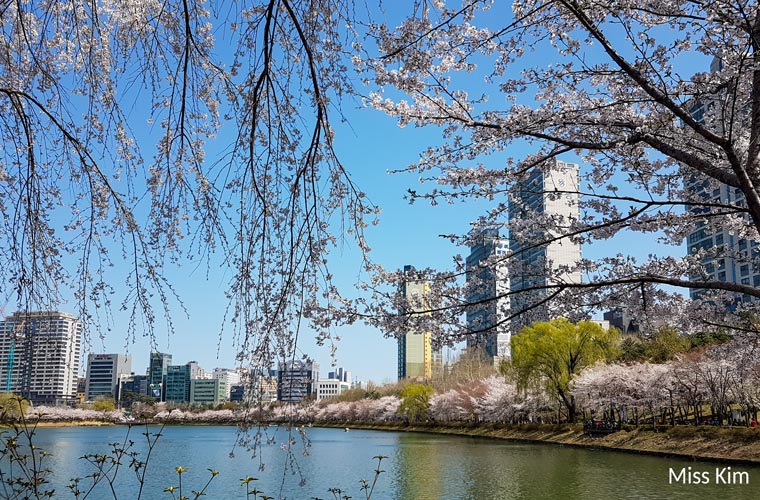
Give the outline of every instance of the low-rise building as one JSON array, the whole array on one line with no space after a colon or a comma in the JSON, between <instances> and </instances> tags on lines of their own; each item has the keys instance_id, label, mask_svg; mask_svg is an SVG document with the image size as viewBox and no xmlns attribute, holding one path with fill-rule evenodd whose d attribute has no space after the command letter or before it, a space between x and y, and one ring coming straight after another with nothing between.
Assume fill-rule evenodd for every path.
<instances>
[{"instance_id":1,"label":"low-rise building","mask_svg":"<svg viewBox=\"0 0 760 500\"><path fill-rule=\"evenodd\" d=\"M320 400L328 398L336 397L351 388L350 384L339 379L322 379L317 382L317 400Z\"/></svg>"}]
</instances>

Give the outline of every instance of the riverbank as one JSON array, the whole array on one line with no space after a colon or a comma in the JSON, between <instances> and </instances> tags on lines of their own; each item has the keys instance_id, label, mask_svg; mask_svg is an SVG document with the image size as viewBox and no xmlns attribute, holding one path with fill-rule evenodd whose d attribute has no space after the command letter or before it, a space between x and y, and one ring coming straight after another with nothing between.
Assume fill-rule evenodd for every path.
<instances>
[{"instance_id":1,"label":"riverbank","mask_svg":"<svg viewBox=\"0 0 760 500\"><path fill-rule=\"evenodd\" d=\"M665 456L675 456L698 460L715 460L728 462L760 464L760 428L715 427L711 426L687 426L661 427L656 431L649 427L630 428L603 436L591 437L583 433L583 426L579 424L533 424L511 425L489 424L441 424L423 423L412 425L397 422L371 423L343 422L339 423L315 422L318 427L351 428L384 431L415 432L552 444ZM41 427L94 426L125 425L122 423L88 419L79 421L40 421L36 424ZM239 419L223 421L175 421L167 420L149 422L155 425L238 425Z\"/></svg>"},{"instance_id":2,"label":"riverbank","mask_svg":"<svg viewBox=\"0 0 760 500\"><path fill-rule=\"evenodd\" d=\"M385 431L418 432L540 443L550 443L559 445L612 450L663 456L675 456L699 460L715 460L728 462L760 464L760 429L726 428L703 426L693 427L681 426L655 431L650 428L635 428L597 437L584 435L582 425L537 425L533 424L502 426L494 425L447 425L443 424L429 425L425 424L407 425L394 423L390 424L317 424L326 427L343 427Z\"/></svg>"}]
</instances>

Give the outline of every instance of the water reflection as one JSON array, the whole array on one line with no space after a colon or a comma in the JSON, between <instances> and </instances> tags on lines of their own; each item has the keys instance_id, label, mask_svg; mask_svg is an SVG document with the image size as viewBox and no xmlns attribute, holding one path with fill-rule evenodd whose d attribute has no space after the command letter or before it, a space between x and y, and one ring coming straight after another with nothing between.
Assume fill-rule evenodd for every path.
<instances>
[{"instance_id":1,"label":"water reflection","mask_svg":"<svg viewBox=\"0 0 760 500\"><path fill-rule=\"evenodd\" d=\"M277 444L263 449L252 461L250 452L238 449L233 459L228 456L236 437L235 427L167 427L154 452L143 500L159 500L167 497L162 488L175 483L174 467L181 465L189 469L186 479L194 490L205 482L207 467L221 471L204 498L223 499L245 498L239 479L248 475L261 478L256 485L270 495L285 499L332 498L327 488L339 487L353 498L365 498L359 489L360 479L372 479L375 455L386 455L373 500L416 500L465 499L479 500L590 499L628 498L633 499L680 499L707 498L760 499L760 468L733 466L734 470L748 470L750 475L750 485L689 485L668 483L668 470L691 466L696 470L714 470L716 464L657 457L546 445L424 434L312 428L307 431L312 445L308 456L303 456L301 445L296 445L293 456L283 452L279 444L290 436L284 431L276 431ZM68 498L65 486L71 476L83 477L92 472L79 457L87 453L108 451L109 443L124 440L125 427L93 428L74 427L39 429L36 444L52 453L50 464L59 498ZM126 475L117 483L121 500L134 498L134 473ZM105 488L89 496L91 500L114 499ZM145 452L138 430L133 430L137 451ZM259 459L267 466L264 471L258 471Z\"/></svg>"}]
</instances>

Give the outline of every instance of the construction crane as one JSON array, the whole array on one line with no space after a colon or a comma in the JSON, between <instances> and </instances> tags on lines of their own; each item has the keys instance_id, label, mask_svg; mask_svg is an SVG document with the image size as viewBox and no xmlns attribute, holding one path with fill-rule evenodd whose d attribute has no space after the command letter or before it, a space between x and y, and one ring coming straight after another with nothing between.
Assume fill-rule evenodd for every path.
<instances>
[{"instance_id":1,"label":"construction crane","mask_svg":"<svg viewBox=\"0 0 760 500\"><path fill-rule=\"evenodd\" d=\"M25 317L20 323L16 325L9 337L10 344L9 346L8 355L5 362L5 377L4 392L9 393L12 391L13 371L15 364L15 355L16 341L23 330L26 321ZM8 302L4 305L0 306L0 317L5 317L5 308Z\"/></svg>"},{"instance_id":2,"label":"construction crane","mask_svg":"<svg viewBox=\"0 0 760 500\"><path fill-rule=\"evenodd\" d=\"M10 337L10 342L9 353L6 362L6 369L5 392L10 394L12 387L12 378L15 359L15 351L16 341L19 335L22 331L25 325L26 319L22 319L21 322L16 325L13 332Z\"/></svg>"}]
</instances>

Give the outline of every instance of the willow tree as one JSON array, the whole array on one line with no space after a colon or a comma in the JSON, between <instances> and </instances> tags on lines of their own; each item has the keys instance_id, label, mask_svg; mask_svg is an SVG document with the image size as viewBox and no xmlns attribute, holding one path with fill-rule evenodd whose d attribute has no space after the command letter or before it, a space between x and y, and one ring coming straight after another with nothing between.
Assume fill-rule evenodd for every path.
<instances>
[{"instance_id":1,"label":"willow tree","mask_svg":"<svg viewBox=\"0 0 760 500\"><path fill-rule=\"evenodd\" d=\"M544 384L549 394L557 398L565 408L569 422L575 422L575 400L571 392L571 381L586 368L612 355L616 351L620 333L614 328L604 329L596 323L585 321L574 324L565 319L561 318L546 322L539 322L522 329L520 333L511 339L512 357L512 364L516 368L523 383L536 380Z\"/></svg>"},{"instance_id":2,"label":"willow tree","mask_svg":"<svg viewBox=\"0 0 760 500\"><path fill-rule=\"evenodd\" d=\"M511 237L530 242L488 265L518 266L524 253L559 240L588 246L611 239L613 250L597 259L583 259L571 269L547 270L554 273L541 288L551 302L567 304L566 311L625 305L641 321L682 318L735 325L743 318L743 327L756 328L748 319L760 296L758 252L754 245L760 225L760 72L757 55L760 44L760 22L757 1L661 1L515 0L508 5L487 0L447 1L422 2L415 13L397 25L375 25L379 57L365 61L367 74L376 87L368 99L374 107L398 119L400 125L438 128L445 143L422 150L420 160L406 169L421 177L423 185L409 190L409 199L437 204L466 202L476 198L492 200L492 208L478 225L506 229ZM556 186L544 195L579 194L580 213L578 217L546 215L537 210L528 218L509 218L509 202L515 186L558 159L582 163L579 186ZM642 257L631 253L631 240L640 249L648 241L679 247L697 227L711 242L687 255L679 248ZM712 313L690 314L696 305L664 291L662 285L697 290L721 311L739 314L727 319ZM440 309L466 309L466 292L441 292ZM749 270L739 280L720 272L723 264ZM451 289L451 273L431 277ZM561 280L562 273L581 272L584 280ZM503 322L526 311L512 311L502 314ZM621 234L640 235L633 239L612 240ZM458 231L449 237L468 244ZM745 247L729 244L728 239L745 242ZM460 276L468 271L460 264Z\"/></svg>"}]
</instances>

